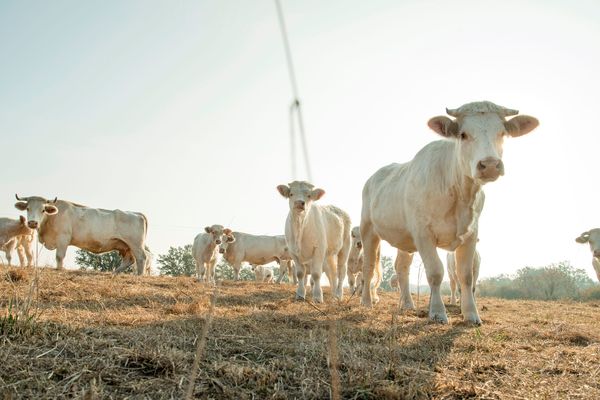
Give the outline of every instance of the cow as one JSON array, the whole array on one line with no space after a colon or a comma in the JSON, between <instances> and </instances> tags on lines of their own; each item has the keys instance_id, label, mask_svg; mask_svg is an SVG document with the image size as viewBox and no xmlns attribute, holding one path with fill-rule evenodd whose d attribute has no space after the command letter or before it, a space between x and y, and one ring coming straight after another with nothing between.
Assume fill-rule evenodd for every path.
<instances>
[{"instance_id":1,"label":"cow","mask_svg":"<svg viewBox=\"0 0 600 400\"><path fill-rule=\"evenodd\" d=\"M252 270L255 274L255 279L257 282L272 283L273 283L273 270L270 266L251 264L251 268Z\"/></svg>"},{"instance_id":2,"label":"cow","mask_svg":"<svg viewBox=\"0 0 600 400\"><path fill-rule=\"evenodd\" d=\"M14 238L21 235L30 235L33 231L29 227L26 218L20 215L19 219L4 218L0 218L0 246L4 246L8 242Z\"/></svg>"},{"instance_id":3,"label":"cow","mask_svg":"<svg viewBox=\"0 0 600 400\"><path fill-rule=\"evenodd\" d=\"M247 262L251 264L263 265L273 261L279 262L290 258L287 248L285 236L281 235L276 236L254 235L241 232L236 232L226 229L224 239L219 246L219 251L227 262L232 266L234 270L235 280L239 280L239 274L243 262Z\"/></svg>"},{"instance_id":4,"label":"cow","mask_svg":"<svg viewBox=\"0 0 600 400\"><path fill-rule=\"evenodd\" d=\"M222 225L212 225L204 228L205 232L199 233L194 239L192 247L192 254L196 264L196 277L199 283L204 280L209 283L214 282L214 274L218 256L218 247L222 242L225 229Z\"/></svg>"},{"instance_id":5,"label":"cow","mask_svg":"<svg viewBox=\"0 0 600 400\"><path fill-rule=\"evenodd\" d=\"M285 235L288 248L295 265L297 278L299 282L296 293L296 299L305 299L306 286L305 279L306 270L310 271L312 282L312 298L314 302L323 302L323 296L320 280L324 268L328 277L334 297L341 300L343 296L343 283L347 270L347 264L351 243L350 231L351 227L351 221L348 214L335 206L322 206L314 203L323 197L325 191L305 181L295 181L287 185L277 185L278 192L289 201L289 211L285 226Z\"/></svg>"},{"instance_id":6,"label":"cow","mask_svg":"<svg viewBox=\"0 0 600 400\"><path fill-rule=\"evenodd\" d=\"M582 233L579 237L575 239L577 243L589 243L589 245L593 255L592 260L592 265L596 273L598 281L600 281L600 228L596 228Z\"/></svg>"},{"instance_id":7,"label":"cow","mask_svg":"<svg viewBox=\"0 0 600 400\"><path fill-rule=\"evenodd\" d=\"M389 284L393 291L397 291L399 290L399 286L398 275L394 273L390 278L389 283Z\"/></svg>"},{"instance_id":8,"label":"cow","mask_svg":"<svg viewBox=\"0 0 600 400\"><path fill-rule=\"evenodd\" d=\"M450 305L456 305L457 301L456 294L461 292L461 288L456 271L456 257L454 252L447 252L447 270L450 282L450 288L451 292L450 299ZM472 289L473 295L475 295L476 283L478 279L480 266L481 262L481 258L479 252L475 250L473 262L473 270Z\"/></svg>"},{"instance_id":9,"label":"cow","mask_svg":"<svg viewBox=\"0 0 600 400\"><path fill-rule=\"evenodd\" d=\"M32 242L34 237L33 232L30 234L21 235L14 237L2 246L1 245L0 249L5 252L6 258L9 266L11 266L12 256L12 251L16 249L19 259L19 263L21 267L31 267L33 264L33 257Z\"/></svg>"},{"instance_id":10,"label":"cow","mask_svg":"<svg viewBox=\"0 0 600 400\"><path fill-rule=\"evenodd\" d=\"M529 116L515 116L518 112L486 101L465 104L459 108L445 111L452 119L442 115L429 119L428 126L445 139L432 142L421 149L410 162L402 164L391 164L380 169L366 181L362 194L361 231L365 259L363 273L367 280L372 277L380 256L380 240L385 240L398 249L402 257L395 265L407 276L414 252L418 251L423 261L431 292L429 308L429 319L445 323L449 322L440 291L444 272L443 265L437 253L437 248L456 252L457 274L462 287L472 287L474 250L478 234L478 220L484 204L483 184L494 181L505 172L501 158L503 142L505 136L519 137L528 133L538 126L538 120ZM465 290L461 292L461 311L464 319L475 324L481 324L472 291ZM368 291L362 291L362 305L372 308L372 294ZM407 293L408 280L399 273L401 293ZM401 308L414 308L414 304L404 301L411 296L401 295Z\"/></svg>"},{"instance_id":11,"label":"cow","mask_svg":"<svg viewBox=\"0 0 600 400\"><path fill-rule=\"evenodd\" d=\"M146 258L145 243L147 231L147 219L142 213L136 212L116 210L108 210L88 207L68 201L55 199L51 202L42 197L34 196L21 198L15 194L18 201L15 206L18 210L27 211L28 226L32 229L37 229L39 241L49 250L56 250L56 261L57 269L61 270L68 246L72 245L84 250L97 254L113 251L118 251L122 258L121 264L114 273L122 272L135 263L137 268L137 274L142 275L146 268Z\"/></svg>"},{"instance_id":12,"label":"cow","mask_svg":"<svg viewBox=\"0 0 600 400\"><path fill-rule=\"evenodd\" d=\"M360 294L362 290L362 275L361 273L363 268L364 256L362 249L362 242L360 232L360 227L356 226L351 229L351 240L352 238L351 248L348 261L348 281L351 293L353 294L357 293ZM377 289L379 288L383 275L380 263L376 265L376 271L375 281L371 283L372 295L375 301L378 301Z\"/></svg>"},{"instance_id":13,"label":"cow","mask_svg":"<svg viewBox=\"0 0 600 400\"><path fill-rule=\"evenodd\" d=\"M281 260L279 263L279 275L277 281L279 285L287 274L289 283L297 284L297 278L294 272L294 262L290 259L288 260Z\"/></svg>"}]
</instances>

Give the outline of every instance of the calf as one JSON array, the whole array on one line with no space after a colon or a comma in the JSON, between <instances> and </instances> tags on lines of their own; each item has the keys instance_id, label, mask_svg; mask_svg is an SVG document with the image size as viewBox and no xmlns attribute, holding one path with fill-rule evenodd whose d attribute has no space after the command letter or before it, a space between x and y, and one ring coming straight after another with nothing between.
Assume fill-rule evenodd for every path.
<instances>
[{"instance_id":1,"label":"calf","mask_svg":"<svg viewBox=\"0 0 600 400\"><path fill-rule=\"evenodd\" d=\"M33 251L32 249L33 233L14 237L2 246L0 246L0 249L5 252L6 258L10 267L12 258L12 251L16 249L19 259L19 263L21 267L29 267L33 265Z\"/></svg>"},{"instance_id":2,"label":"calf","mask_svg":"<svg viewBox=\"0 0 600 400\"><path fill-rule=\"evenodd\" d=\"M596 228L582 233L579 237L574 240L579 243L589 243L590 249L593 255L592 260L592 265L596 273L598 281L600 281L600 228Z\"/></svg>"},{"instance_id":3,"label":"calf","mask_svg":"<svg viewBox=\"0 0 600 400\"><path fill-rule=\"evenodd\" d=\"M221 244L225 229L222 225L213 225L209 227L205 227L205 231L198 234L195 238L192 247L192 254L196 263L196 275L198 282L204 281L214 283L214 269L217 262L218 253L217 248Z\"/></svg>"},{"instance_id":4,"label":"calf","mask_svg":"<svg viewBox=\"0 0 600 400\"><path fill-rule=\"evenodd\" d=\"M273 283L273 269L270 267L263 265L259 265L251 264L252 271L255 273L255 279L257 282L272 283Z\"/></svg>"}]
</instances>

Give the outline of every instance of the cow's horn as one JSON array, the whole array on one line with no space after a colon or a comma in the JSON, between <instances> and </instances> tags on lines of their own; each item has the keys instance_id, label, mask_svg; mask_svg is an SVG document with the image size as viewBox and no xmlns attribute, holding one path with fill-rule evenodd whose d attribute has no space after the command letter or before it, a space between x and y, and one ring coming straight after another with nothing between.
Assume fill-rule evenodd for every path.
<instances>
[{"instance_id":1,"label":"cow's horn","mask_svg":"<svg viewBox=\"0 0 600 400\"><path fill-rule=\"evenodd\" d=\"M518 110L510 109L509 109L502 107L501 114L506 117L507 116L513 116L518 114L519 112Z\"/></svg>"},{"instance_id":2,"label":"cow's horn","mask_svg":"<svg viewBox=\"0 0 600 400\"><path fill-rule=\"evenodd\" d=\"M450 109L446 108L446 113L451 116L454 117L458 117L458 109Z\"/></svg>"},{"instance_id":3,"label":"cow's horn","mask_svg":"<svg viewBox=\"0 0 600 400\"><path fill-rule=\"evenodd\" d=\"M22 201L28 201L28 197L19 198L21 197L17 196L19 195L15 193L15 196L17 200Z\"/></svg>"},{"instance_id":4,"label":"cow's horn","mask_svg":"<svg viewBox=\"0 0 600 400\"><path fill-rule=\"evenodd\" d=\"M55 199L50 203L56 203L57 201L57 197L55 197Z\"/></svg>"}]
</instances>

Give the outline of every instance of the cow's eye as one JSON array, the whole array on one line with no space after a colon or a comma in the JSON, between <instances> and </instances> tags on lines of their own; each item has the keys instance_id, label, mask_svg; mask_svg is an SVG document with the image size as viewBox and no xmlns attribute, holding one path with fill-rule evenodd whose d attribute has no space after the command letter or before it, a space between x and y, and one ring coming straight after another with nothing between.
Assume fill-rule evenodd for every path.
<instances>
[{"instance_id":1,"label":"cow's eye","mask_svg":"<svg viewBox=\"0 0 600 400\"><path fill-rule=\"evenodd\" d=\"M462 140L466 140L469 139L469 135L465 132L462 132L460 135L460 139Z\"/></svg>"},{"instance_id":2,"label":"cow's eye","mask_svg":"<svg viewBox=\"0 0 600 400\"><path fill-rule=\"evenodd\" d=\"M293 193L290 193L290 197L293 197Z\"/></svg>"}]
</instances>

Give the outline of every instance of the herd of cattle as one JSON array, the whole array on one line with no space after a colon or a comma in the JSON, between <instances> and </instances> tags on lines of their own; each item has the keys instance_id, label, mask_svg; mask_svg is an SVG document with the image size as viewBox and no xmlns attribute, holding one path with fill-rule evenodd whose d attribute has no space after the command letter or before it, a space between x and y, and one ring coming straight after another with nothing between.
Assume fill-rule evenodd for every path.
<instances>
[{"instance_id":1,"label":"herd of cattle","mask_svg":"<svg viewBox=\"0 0 600 400\"><path fill-rule=\"evenodd\" d=\"M219 252L233 268L238 280L243 261L251 264L258 280L272 282L274 274L265 264L275 261L280 265L279 283L286 274L296 286L296 297L304 300L309 276L313 302L322 302L321 276L324 271L329 280L333 297L341 300L346 276L352 292L360 293L362 305L370 307L378 301L377 290L381 282L380 243L382 239L398 249L392 285L400 289L400 308L415 309L409 288L409 269L415 252L419 252L431 291L428 317L441 323L448 321L440 290L444 270L436 248L449 251L447 262L452 291L451 303L455 304L457 288L470 288L460 291L461 312L466 321L481 324L475 302L474 291L480 264L480 256L476 250L479 217L484 205L483 185L503 175L502 149L504 136L518 137L528 133L538 126L538 120L487 101L468 103L457 109L446 109L448 116L431 117L427 126L444 138L424 146L408 163L388 165L380 169L368 179L363 189L360 227L352 227L349 215L338 207L317 204L326 192L303 180L277 186L277 190L289 203L289 212L285 224L285 236L259 236L233 231L220 225L207 226L194 240L192 250L196 263L197 279L212 282ZM16 209L28 213L17 220L0 218L0 243L10 264L12 250L17 248L21 265L32 265L32 231L37 230L39 240L48 250L56 250L56 266L61 270L68 245L98 253L118 251L123 259L116 273L135 265L139 275L149 271L150 257L145 242L148 224L142 213L91 208L63 200L17 196ZM600 281L600 229L593 229L580 235L575 241L589 244L593 253L593 265Z\"/></svg>"}]
</instances>

